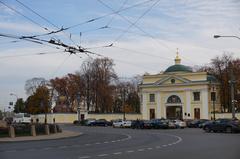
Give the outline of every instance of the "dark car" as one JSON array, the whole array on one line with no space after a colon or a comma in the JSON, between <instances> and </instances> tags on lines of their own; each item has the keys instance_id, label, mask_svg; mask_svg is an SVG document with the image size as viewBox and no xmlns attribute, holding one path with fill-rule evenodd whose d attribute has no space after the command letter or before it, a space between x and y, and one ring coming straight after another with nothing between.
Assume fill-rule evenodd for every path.
<instances>
[{"instance_id":1,"label":"dark car","mask_svg":"<svg viewBox=\"0 0 240 159\"><path fill-rule=\"evenodd\" d=\"M199 124L199 128L203 128L205 125L213 122L213 120L208 120L210 121L206 121L204 122Z\"/></svg>"},{"instance_id":2,"label":"dark car","mask_svg":"<svg viewBox=\"0 0 240 159\"><path fill-rule=\"evenodd\" d=\"M143 123L143 129L149 129L153 128L152 125L151 121L147 120L144 120Z\"/></svg>"},{"instance_id":3,"label":"dark car","mask_svg":"<svg viewBox=\"0 0 240 159\"><path fill-rule=\"evenodd\" d=\"M151 123L152 128L157 129L167 129L169 126L167 121L166 120L158 119L153 119L150 121Z\"/></svg>"},{"instance_id":4,"label":"dark car","mask_svg":"<svg viewBox=\"0 0 240 159\"><path fill-rule=\"evenodd\" d=\"M199 128L199 125L210 120L206 119L197 119L192 121L188 124L189 129L190 128Z\"/></svg>"},{"instance_id":5,"label":"dark car","mask_svg":"<svg viewBox=\"0 0 240 159\"><path fill-rule=\"evenodd\" d=\"M110 126L111 124L111 123L104 119L98 119L100 120L96 120L91 123L91 126Z\"/></svg>"},{"instance_id":6,"label":"dark car","mask_svg":"<svg viewBox=\"0 0 240 159\"><path fill-rule=\"evenodd\" d=\"M217 119L217 120L207 124L203 127L203 131L204 130L207 132L212 132L210 131L217 132L225 132L229 133L236 132L240 132L240 122L239 120L225 119Z\"/></svg>"},{"instance_id":7,"label":"dark car","mask_svg":"<svg viewBox=\"0 0 240 159\"><path fill-rule=\"evenodd\" d=\"M132 120L131 127L131 128L136 129L143 129L144 127L144 121L142 120L134 120L133 122Z\"/></svg>"}]
</instances>

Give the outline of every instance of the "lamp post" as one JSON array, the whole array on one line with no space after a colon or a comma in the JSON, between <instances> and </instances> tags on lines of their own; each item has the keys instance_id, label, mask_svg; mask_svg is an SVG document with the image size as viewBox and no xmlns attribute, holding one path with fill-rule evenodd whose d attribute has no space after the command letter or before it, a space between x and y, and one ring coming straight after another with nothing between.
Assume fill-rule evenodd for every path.
<instances>
[{"instance_id":1,"label":"lamp post","mask_svg":"<svg viewBox=\"0 0 240 159\"><path fill-rule=\"evenodd\" d=\"M218 35L214 35L214 38L226 37L229 38L236 38L240 40L240 37L236 36L226 36Z\"/></svg>"},{"instance_id":2,"label":"lamp post","mask_svg":"<svg viewBox=\"0 0 240 159\"><path fill-rule=\"evenodd\" d=\"M233 72L232 63L230 63L230 80L227 82L230 84L231 88L231 100L232 116L233 120L235 117L235 104L234 95L235 97L234 92L234 86L236 82ZM240 40L240 37L236 36L226 36L218 35L214 35L214 38L226 37L229 38L236 38Z\"/></svg>"},{"instance_id":3,"label":"lamp post","mask_svg":"<svg viewBox=\"0 0 240 159\"><path fill-rule=\"evenodd\" d=\"M211 96L213 103L213 119L215 120L216 119L215 116L215 105L216 97L215 88L213 84L212 88L213 92L212 92Z\"/></svg>"},{"instance_id":4,"label":"lamp post","mask_svg":"<svg viewBox=\"0 0 240 159\"><path fill-rule=\"evenodd\" d=\"M79 91L77 94L77 99L78 105L77 109L78 121L80 122L81 119L80 114L80 102L81 98L80 93Z\"/></svg>"}]
</instances>

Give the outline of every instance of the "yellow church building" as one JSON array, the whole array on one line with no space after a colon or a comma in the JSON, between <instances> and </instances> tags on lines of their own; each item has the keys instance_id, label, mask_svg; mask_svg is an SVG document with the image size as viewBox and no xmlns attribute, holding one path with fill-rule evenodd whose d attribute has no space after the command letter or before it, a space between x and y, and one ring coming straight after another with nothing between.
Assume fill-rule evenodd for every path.
<instances>
[{"instance_id":1,"label":"yellow church building","mask_svg":"<svg viewBox=\"0 0 240 159\"><path fill-rule=\"evenodd\" d=\"M219 88L219 84L214 76L207 74L207 72L194 72L191 67L186 66L181 64L181 60L179 57L178 52L175 60L175 64L167 68L163 73L151 75L147 74L144 75L142 83L139 85L141 98L141 108L142 118L147 120L156 118L179 119L209 119L213 118L213 112L215 109L215 112L220 111L220 103Z\"/></svg>"}]
</instances>

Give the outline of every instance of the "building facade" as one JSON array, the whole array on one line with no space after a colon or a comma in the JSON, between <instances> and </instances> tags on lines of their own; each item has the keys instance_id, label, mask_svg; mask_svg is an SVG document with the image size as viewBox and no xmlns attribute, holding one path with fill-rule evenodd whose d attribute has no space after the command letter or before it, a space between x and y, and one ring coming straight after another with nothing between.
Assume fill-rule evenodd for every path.
<instances>
[{"instance_id":1,"label":"building facade","mask_svg":"<svg viewBox=\"0 0 240 159\"><path fill-rule=\"evenodd\" d=\"M153 75L145 74L143 77L143 82L139 85L141 98L141 106L142 118L147 120L156 118L179 119L209 119L213 118L213 111L217 112L220 111L220 107L219 84L214 76L206 74L208 72L193 72L192 68L181 64L181 60L177 54L175 60L175 64L169 67L162 73Z\"/></svg>"}]
</instances>

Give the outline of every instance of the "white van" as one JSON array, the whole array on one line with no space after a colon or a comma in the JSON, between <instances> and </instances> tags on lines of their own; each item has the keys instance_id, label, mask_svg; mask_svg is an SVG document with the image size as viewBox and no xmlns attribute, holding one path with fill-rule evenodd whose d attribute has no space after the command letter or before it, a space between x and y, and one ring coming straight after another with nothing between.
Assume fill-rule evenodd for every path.
<instances>
[{"instance_id":1,"label":"white van","mask_svg":"<svg viewBox=\"0 0 240 159\"><path fill-rule=\"evenodd\" d=\"M24 113L19 113L15 114L13 119L13 123L31 123L31 118L30 114Z\"/></svg>"}]
</instances>

